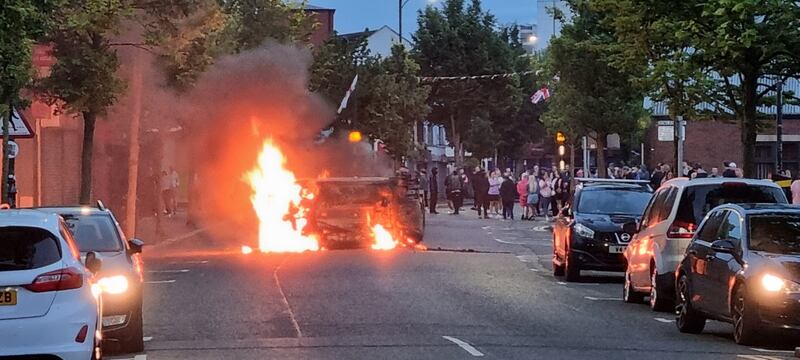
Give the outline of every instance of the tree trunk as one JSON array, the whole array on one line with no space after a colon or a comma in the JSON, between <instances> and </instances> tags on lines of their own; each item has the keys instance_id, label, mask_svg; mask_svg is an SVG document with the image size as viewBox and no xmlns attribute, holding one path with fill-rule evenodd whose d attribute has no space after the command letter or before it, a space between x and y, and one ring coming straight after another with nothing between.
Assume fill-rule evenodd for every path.
<instances>
[{"instance_id":1,"label":"tree trunk","mask_svg":"<svg viewBox=\"0 0 800 360\"><path fill-rule=\"evenodd\" d=\"M756 177L755 151L758 128L757 106L756 102L757 92L757 83L758 77L755 72L747 72L743 74L743 104L741 118L741 132L743 148L743 169L745 177Z\"/></svg>"},{"instance_id":2,"label":"tree trunk","mask_svg":"<svg viewBox=\"0 0 800 360\"><path fill-rule=\"evenodd\" d=\"M8 178L10 170L10 162L8 157L9 147L8 145L10 140L9 131L10 124L13 114L13 103L9 100L8 107L8 112L6 116L3 116L2 127L3 134L2 143L2 152L3 156L2 163L2 183L1 187L2 199L0 203L6 203L8 199L8 193L9 189L8 184Z\"/></svg>"},{"instance_id":3,"label":"tree trunk","mask_svg":"<svg viewBox=\"0 0 800 360\"><path fill-rule=\"evenodd\" d=\"M605 154L606 138L607 135L603 133L597 133L596 141L597 147L597 167L598 177L603 178L607 178L607 171Z\"/></svg>"},{"instance_id":4,"label":"tree trunk","mask_svg":"<svg viewBox=\"0 0 800 360\"><path fill-rule=\"evenodd\" d=\"M137 51L134 60L131 87L131 92L133 99L129 137L128 185L126 203L125 234L130 237L134 237L136 232L136 218L137 214L138 186L139 154L140 150L139 135L142 104L142 83L143 79L141 61L142 63L142 56L141 51Z\"/></svg>"},{"instance_id":5,"label":"tree trunk","mask_svg":"<svg viewBox=\"0 0 800 360\"><path fill-rule=\"evenodd\" d=\"M454 152L455 164L458 169L463 163L464 159L463 146L460 135L456 128L456 124L455 115L451 113L450 117L451 127L451 134L452 144L454 148Z\"/></svg>"},{"instance_id":6,"label":"tree trunk","mask_svg":"<svg viewBox=\"0 0 800 360\"><path fill-rule=\"evenodd\" d=\"M96 113L89 111L83 112L84 128L81 161L81 173L80 204L88 205L91 201L92 177L93 140L96 118Z\"/></svg>"}]
</instances>

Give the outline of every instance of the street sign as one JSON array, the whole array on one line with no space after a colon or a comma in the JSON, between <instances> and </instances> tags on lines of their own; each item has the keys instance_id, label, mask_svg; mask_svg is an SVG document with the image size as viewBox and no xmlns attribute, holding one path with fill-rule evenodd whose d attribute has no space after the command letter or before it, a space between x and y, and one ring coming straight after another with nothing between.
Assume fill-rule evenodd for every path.
<instances>
[{"instance_id":1,"label":"street sign","mask_svg":"<svg viewBox=\"0 0 800 360\"><path fill-rule=\"evenodd\" d=\"M17 109L14 109L12 118L9 124L9 136L13 138L30 138L34 136L34 134L30 126L24 116L17 111ZM0 136L4 135L1 125L0 128ZM3 116L0 115L0 125L2 123Z\"/></svg>"},{"instance_id":2,"label":"street sign","mask_svg":"<svg viewBox=\"0 0 800 360\"><path fill-rule=\"evenodd\" d=\"M12 159L16 158L19 153L19 147L17 143L13 141L9 141L7 145L8 145L9 152L8 154L8 158Z\"/></svg>"},{"instance_id":3,"label":"street sign","mask_svg":"<svg viewBox=\"0 0 800 360\"><path fill-rule=\"evenodd\" d=\"M673 141L675 137L674 130L673 126L670 123L670 126L663 126L659 124L657 133L658 139L658 141Z\"/></svg>"},{"instance_id":4,"label":"street sign","mask_svg":"<svg viewBox=\"0 0 800 360\"><path fill-rule=\"evenodd\" d=\"M674 122L671 120L659 120L657 123L658 126L670 126L670 127L674 125Z\"/></svg>"}]
</instances>

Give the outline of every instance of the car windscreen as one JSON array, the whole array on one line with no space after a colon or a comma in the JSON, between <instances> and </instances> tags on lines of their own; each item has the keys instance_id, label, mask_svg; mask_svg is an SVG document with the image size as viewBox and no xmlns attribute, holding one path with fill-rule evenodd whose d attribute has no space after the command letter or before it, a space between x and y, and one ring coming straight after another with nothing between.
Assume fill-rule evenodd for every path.
<instances>
[{"instance_id":1,"label":"car windscreen","mask_svg":"<svg viewBox=\"0 0 800 360\"><path fill-rule=\"evenodd\" d=\"M63 215L67 224L73 235L81 252L95 251L98 252L104 252L121 251L122 245L115 224L109 216L105 215Z\"/></svg>"},{"instance_id":2,"label":"car windscreen","mask_svg":"<svg viewBox=\"0 0 800 360\"><path fill-rule=\"evenodd\" d=\"M755 251L761 251L779 254L800 254L800 214L772 214L768 215L752 215L749 220L750 237L749 248Z\"/></svg>"},{"instance_id":3,"label":"car windscreen","mask_svg":"<svg viewBox=\"0 0 800 360\"><path fill-rule=\"evenodd\" d=\"M709 211L719 205L731 203L787 203L786 197L781 189L773 186L757 185L751 185L739 182L729 182L731 183L712 184L686 187L680 199L676 220L688 223L699 224Z\"/></svg>"},{"instance_id":4,"label":"car windscreen","mask_svg":"<svg viewBox=\"0 0 800 360\"><path fill-rule=\"evenodd\" d=\"M331 206L351 204L373 204L381 201L382 199L391 197L391 191L388 186L376 184L350 184L328 183L319 185L319 192L317 197L317 201L322 204L327 206Z\"/></svg>"},{"instance_id":5,"label":"car windscreen","mask_svg":"<svg viewBox=\"0 0 800 360\"><path fill-rule=\"evenodd\" d=\"M0 271L28 270L43 267L55 263L61 259L61 252L58 239L53 234L46 230L40 228L28 227L0 227Z\"/></svg>"},{"instance_id":6,"label":"car windscreen","mask_svg":"<svg viewBox=\"0 0 800 360\"><path fill-rule=\"evenodd\" d=\"M605 188L594 190L583 190L580 195L577 212L584 214L607 214L611 215L615 214L626 215L641 215L650 200L652 193L645 191L629 189L611 189Z\"/></svg>"}]
</instances>

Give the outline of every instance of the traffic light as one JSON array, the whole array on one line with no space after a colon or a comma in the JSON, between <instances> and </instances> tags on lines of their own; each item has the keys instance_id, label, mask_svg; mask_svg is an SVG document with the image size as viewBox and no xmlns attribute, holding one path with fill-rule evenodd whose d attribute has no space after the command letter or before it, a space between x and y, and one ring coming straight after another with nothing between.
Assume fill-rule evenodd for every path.
<instances>
[{"instance_id":1,"label":"traffic light","mask_svg":"<svg viewBox=\"0 0 800 360\"><path fill-rule=\"evenodd\" d=\"M350 142L354 143L356 142L360 142L362 139L362 135L360 131L351 131L348 136L349 143Z\"/></svg>"},{"instance_id":2,"label":"traffic light","mask_svg":"<svg viewBox=\"0 0 800 360\"><path fill-rule=\"evenodd\" d=\"M558 155L563 157L565 154L565 146L563 145L559 145L558 148Z\"/></svg>"},{"instance_id":3,"label":"traffic light","mask_svg":"<svg viewBox=\"0 0 800 360\"><path fill-rule=\"evenodd\" d=\"M562 145L565 143L566 139L566 138L565 134L559 131L559 132L556 133L556 137L555 137L557 144Z\"/></svg>"}]
</instances>

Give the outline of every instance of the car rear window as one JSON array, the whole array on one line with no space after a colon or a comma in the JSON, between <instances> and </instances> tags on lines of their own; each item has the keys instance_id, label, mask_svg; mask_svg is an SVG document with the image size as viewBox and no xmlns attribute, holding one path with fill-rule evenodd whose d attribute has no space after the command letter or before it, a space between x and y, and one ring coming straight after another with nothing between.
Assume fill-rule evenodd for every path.
<instances>
[{"instance_id":1,"label":"car rear window","mask_svg":"<svg viewBox=\"0 0 800 360\"><path fill-rule=\"evenodd\" d=\"M687 187L682 194L677 211L676 221L689 222L687 223L699 224L707 213L718 205L730 203L787 203L786 197L781 189L776 187L760 185L749 185L744 183L730 182L732 183L713 184Z\"/></svg>"},{"instance_id":2,"label":"car rear window","mask_svg":"<svg viewBox=\"0 0 800 360\"><path fill-rule=\"evenodd\" d=\"M597 190L582 190L576 212L588 214L602 214L641 215L653 195L649 192L629 189L599 189Z\"/></svg>"},{"instance_id":3,"label":"car rear window","mask_svg":"<svg viewBox=\"0 0 800 360\"><path fill-rule=\"evenodd\" d=\"M29 227L2 227L0 230L0 271L29 270L43 267L55 263L61 259L61 251L58 239L51 233L44 229Z\"/></svg>"},{"instance_id":4,"label":"car rear window","mask_svg":"<svg viewBox=\"0 0 800 360\"><path fill-rule=\"evenodd\" d=\"M95 251L98 252L105 252L120 251L123 247L114 223L110 217L106 215L73 215L69 214L63 216L81 252Z\"/></svg>"}]
</instances>

